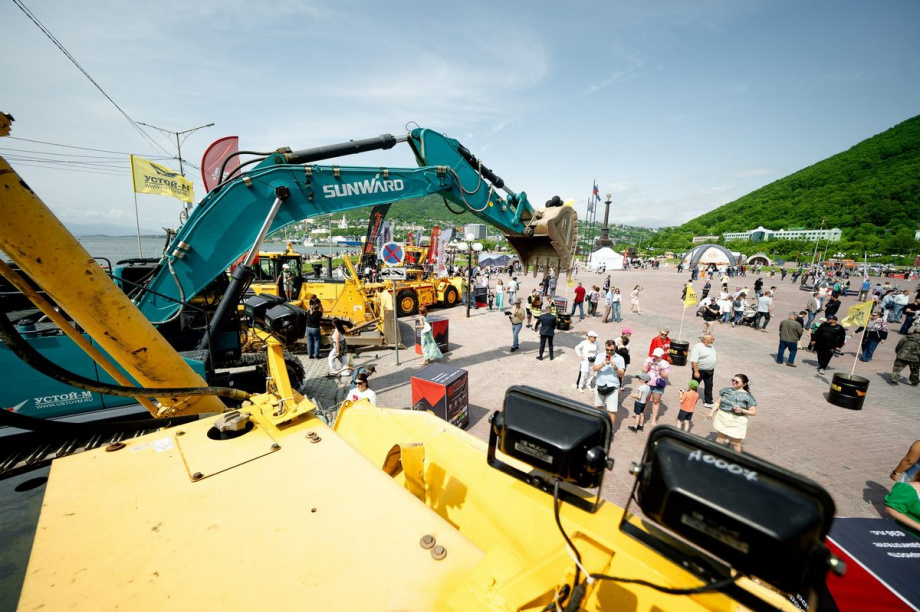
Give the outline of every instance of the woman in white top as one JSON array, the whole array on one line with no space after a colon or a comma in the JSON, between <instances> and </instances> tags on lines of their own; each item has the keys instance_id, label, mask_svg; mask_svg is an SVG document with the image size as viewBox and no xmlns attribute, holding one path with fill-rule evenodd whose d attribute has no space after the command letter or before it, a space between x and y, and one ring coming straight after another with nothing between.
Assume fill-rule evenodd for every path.
<instances>
[{"instance_id":1,"label":"woman in white top","mask_svg":"<svg viewBox=\"0 0 920 612\"><path fill-rule=\"evenodd\" d=\"M576 384L576 388L579 392L583 392L589 385L591 379L596 379L596 373L592 368L599 351L599 347L597 343L597 333L593 331L588 331L586 340L584 340L575 347L575 353L580 359L580 370Z\"/></svg>"},{"instance_id":2,"label":"woman in white top","mask_svg":"<svg viewBox=\"0 0 920 612\"><path fill-rule=\"evenodd\" d=\"M631 293L631 312L633 312L641 315L641 309L639 301L639 294L643 288L639 285L636 285Z\"/></svg>"},{"instance_id":3,"label":"woman in white top","mask_svg":"<svg viewBox=\"0 0 920 612\"><path fill-rule=\"evenodd\" d=\"M504 296L505 290L503 282L500 278L497 282L495 297L495 302L496 308L500 310L503 309L504 303Z\"/></svg>"},{"instance_id":4,"label":"woman in white top","mask_svg":"<svg viewBox=\"0 0 920 612\"><path fill-rule=\"evenodd\" d=\"M377 398L375 392L371 390L368 383L368 379L366 374L363 373L358 375L355 381L355 387L349 391L346 397L346 400L353 402L363 399L367 399L371 404L376 405Z\"/></svg>"}]
</instances>

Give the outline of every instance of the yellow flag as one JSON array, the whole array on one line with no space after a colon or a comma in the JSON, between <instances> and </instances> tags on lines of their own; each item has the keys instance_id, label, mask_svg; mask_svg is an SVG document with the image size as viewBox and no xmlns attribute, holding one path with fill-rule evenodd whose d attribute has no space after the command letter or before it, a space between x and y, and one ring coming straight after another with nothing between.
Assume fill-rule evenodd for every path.
<instances>
[{"instance_id":1,"label":"yellow flag","mask_svg":"<svg viewBox=\"0 0 920 612\"><path fill-rule=\"evenodd\" d=\"M849 309L846 316L839 322L842 326L847 327L854 325L858 327L865 327L870 319L870 314L875 303L871 300L867 301L853 305Z\"/></svg>"},{"instance_id":2,"label":"yellow flag","mask_svg":"<svg viewBox=\"0 0 920 612\"><path fill-rule=\"evenodd\" d=\"M137 193L146 193L160 195L172 196L186 202L193 202L194 198L193 186L192 182L168 168L145 159L131 155L131 165L134 190Z\"/></svg>"},{"instance_id":3,"label":"yellow flag","mask_svg":"<svg viewBox=\"0 0 920 612\"><path fill-rule=\"evenodd\" d=\"M686 286L686 293L684 301L684 307L691 306L697 304L697 295L689 283Z\"/></svg>"}]
</instances>

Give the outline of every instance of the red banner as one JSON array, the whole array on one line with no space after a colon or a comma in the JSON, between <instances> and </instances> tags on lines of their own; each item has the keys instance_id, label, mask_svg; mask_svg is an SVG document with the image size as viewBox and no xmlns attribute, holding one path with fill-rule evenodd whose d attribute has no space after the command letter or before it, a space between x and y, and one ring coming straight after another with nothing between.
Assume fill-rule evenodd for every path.
<instances>
[{"instance_id":1,"label":"red banner","mask_svg":"<svg viewBox=\"0 0 920 612\"><path fill-rule=\"evenodd\" d=\"M218 183L224 160L230 155L238 152L238 136L231 136L222 138L212 143L204 153L201 164L202 178L207 192L211 191ZM239 156L233 156L224 167L223 178L227 179L240 164Z\"/></svg>"}]
</instances>

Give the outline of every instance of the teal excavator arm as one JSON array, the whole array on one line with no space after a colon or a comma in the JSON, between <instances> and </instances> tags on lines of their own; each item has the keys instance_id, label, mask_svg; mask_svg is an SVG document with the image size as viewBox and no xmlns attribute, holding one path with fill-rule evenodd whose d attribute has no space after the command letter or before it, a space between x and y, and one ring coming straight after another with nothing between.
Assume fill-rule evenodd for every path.
<instances>
[{"instance_id":1,"label":"teal excavator arm","mask_svg":"<svg viewBox=\"0 0 920 612\"><path fill-rule=\"evenodd\" d=\"M179 302L191 299L242 255L248 253L246 261L250 265L265 235L294 223L318 215L439 194L503 232L524 264L541 264L567 271L570 267L577 231L577 215L571 206L552 206L535 211L524 192L513 192L505 186L505 182L456 141L431 130L419 128L400 138L389 135L301 151L279 150L266 157L255 168L221 184L201 201L176 235L146 291L138 299L138 306L152 322L166 321L179 310ZM397 168L312 165L313 161L378 149L387 149L406 141L414 152L420 168Z\"/></svg>"}]
</instances>

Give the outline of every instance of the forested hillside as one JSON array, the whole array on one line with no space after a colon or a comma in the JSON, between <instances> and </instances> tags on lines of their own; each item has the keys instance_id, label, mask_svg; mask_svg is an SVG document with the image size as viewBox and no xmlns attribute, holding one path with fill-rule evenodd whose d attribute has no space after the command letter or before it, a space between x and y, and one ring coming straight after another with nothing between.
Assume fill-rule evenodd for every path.
<instances>
[{"instance_id":1,"label":"forested hillside","mask_svg":"<svg viewBox=\"0 0 920 612\"><path fill-rule=\"evenodd\" d=\"M918 250L913 231L920 222L920 116L906 121L843 152L779 180L677 227L662 230L652 244L671 249L685 249L691 246L691 236L750 230L760 225L770 229L818 228L824 219L825 228L839 227L843 233L839 250L873 251L892 253Z\"/></svg>"}]
</instances>

